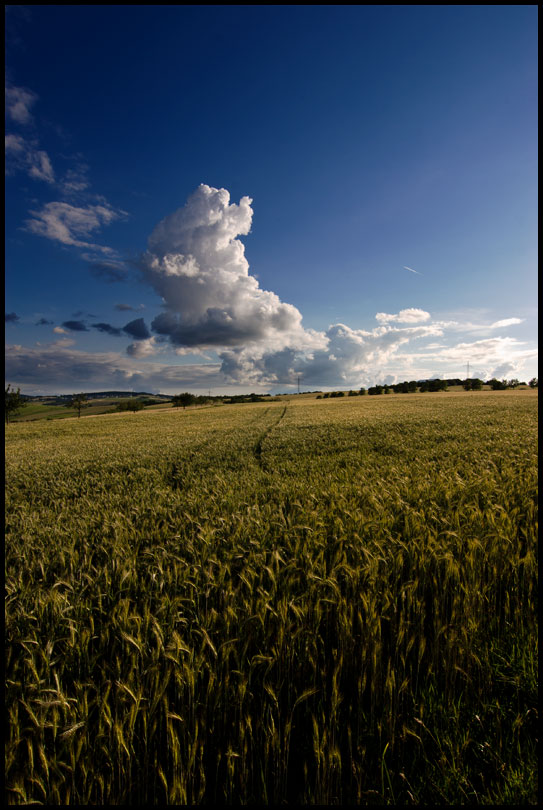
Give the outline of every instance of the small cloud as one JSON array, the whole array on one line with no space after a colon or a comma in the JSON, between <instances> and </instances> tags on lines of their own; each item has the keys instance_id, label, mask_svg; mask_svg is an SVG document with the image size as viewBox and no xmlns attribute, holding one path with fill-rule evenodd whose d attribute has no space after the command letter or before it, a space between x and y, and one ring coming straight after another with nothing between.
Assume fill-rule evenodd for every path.
<instances>
[{"instance_id":1,"label":"small cloud","mask_svg":"<svg viewBox=\"0 0 543 810\"><path fill-rule=\"evenodd\" d=\"M6 166L6 170L8 174L12 173L17 170L26 172L31 178L41 180L54 185L55 177L52 165L49 157L45 151L39 149L36 141L28 141L19 135L7 134L5 138Z\"/></svg>"},{"instance_id":2,"label":"small cloud","mask_svg":"<svg viewBox=\"0 0 543 810\"><path fill-rule=\"evenodd\" d=\"M10 312L12 313L5 313L5 323L12 323L16 322L20 320L19 316L14 312Z\"/></svg>"},{"instance_id":3,"label":"small cloud","mask_svg":"<svg viewBox=\"0 0 543 810\"><path fill-rule=\"evenodd\" d=\"M501 328L519 324L523 322L523 319L513 317L511 318L503 319L495 322L491 324L488 328L490 329Z\"/></svg>"},{"instance_id":4,"label":"small cloud","mask_svg":"<svg viewBox=\"0 0 543 810\"><path fill-rule=\"evenodd\" d=\"M63 322L62 326L72 331L89 331L87 326L84 321L76 320L71 320Z\"/></svg>"},{"instance_id":5,"label":"small cloud","mask_svg":"<svg viewBox=\"0 0 543 810\"><path fill-rule=\"evenodd\" d=\"M89 188L90 184L87 176L89 169L88 165L81 162L73 169L69 169L64 176L60 184L63 191L67 194L77 194L82 192Z\"/></svg>"},{"instance_id":6,"label":"small cloud","mask_svg":"<svg viewBox=\"0 0 543 810\"><path fill-rule=\"evenodd\" d=\"M419 274L421 275L423 274L416 270L407 266L403 266L403 268L415 274Z\"/></svg>"},{"instance_id":7,"label":"small cloud","mask_svg":"<svg viewBox=\"0 0 543 810\"><path fill-rule=\"evenodd\" d=\"M51 325L55 322L51 321L50 321L42 317L37 321L35 325Z\"/></svg>"},{"instance_id":8,"label":"small cloud","mask_svg":"<svg viewBox=\"0 0 543 810\"><path fill-rule=\"evenodd\" d=\"M123 331L132 337L138 340L150 339L151 335L145 323L143 317L130 322L123 327Z\"/></svg>"},{"instance_id":9,"label":"small cloud","mask_svg":"<svg viewBox=\"0 0 543 810\"><path fill-rule=\"evenodd\" d=\"M31 108L39 97L33 92L25 88L15 86L7 84L5 90L6 109L9 117L17 123L24 125L30 124L32 120Z\"/></svg>"},{"instance_id":10,"label":"small cloud","mask_svg":"<svg viewBox=\"0 0 543 810\"><path fill-rule=\"evenodd\" d=\"M145 308L143 304L140 304L139 307L135 307L127 304L119 303L115 305L115 309L119 311L137 311Z\"/></svg>"},{"instance_id":11,"label":"small cloud","mask_svg":"<svg viewBox=\"0 0 543 810\"><path fill-rule=\"evenodd\" d=\"M66 330L61 327L57 326L55 328L54 326L53 332L57 334L66 334Z\"/></svg>"},{"instance_id":12,"label":"small cloud","mask_svg":"<svg viewBox=\"0 0 543 810\"><path fill-rule=\"evenodd\" d=\"M92 324L92 328L96 329L101 332L109 334L115 336L122 336L122 330L111 325L107 323L98 323L96 324Z\"/></svg>"},{"instance_id":13,"label":"small cloud","mask_svg":"<svg viewBox=\"0 0 543 810\"><path fill-rule=\"evenodd\" d=\"M50 344L51 347L67 347L72 346L76 343L73 339L67 338L62 338L60 339L55 341Z\"/></svg>"},{"instance_id":14,"label":"small cloud","mask_svg":"<svg viewBox=\"0 0 543 810\"><path fill-rule=\"evenodd\" d=\"M419 323L427 321L431 318L430 313L417 308L408 308L401 311L397 314L377 313L375 317L379 321L383 323L391 321L405 323Z\"/></svg>"}]
</instances>

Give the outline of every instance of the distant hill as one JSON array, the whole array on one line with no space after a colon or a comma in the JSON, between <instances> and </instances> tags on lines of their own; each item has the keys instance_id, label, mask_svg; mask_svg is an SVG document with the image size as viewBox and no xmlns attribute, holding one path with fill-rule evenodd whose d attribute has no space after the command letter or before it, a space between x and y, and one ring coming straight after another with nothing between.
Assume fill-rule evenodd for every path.
<instances>
[{"instance_id":1,"label":"distant hill","mask_svg":"<svg viewBox=\"0 0 543 810\"><path fill-rule=\"evenodd\" d=\"M89 401L94 399L115 398L150 397L163 400L170 400L172 396L151 393L147 392L119 391L103 391L99 392L82 392ZM52 395L25 395L21 394L21 398L25 400L29 400L47 402L57 401L62 402L68 401L74 394Z\"/></svg>"}]
</instances>

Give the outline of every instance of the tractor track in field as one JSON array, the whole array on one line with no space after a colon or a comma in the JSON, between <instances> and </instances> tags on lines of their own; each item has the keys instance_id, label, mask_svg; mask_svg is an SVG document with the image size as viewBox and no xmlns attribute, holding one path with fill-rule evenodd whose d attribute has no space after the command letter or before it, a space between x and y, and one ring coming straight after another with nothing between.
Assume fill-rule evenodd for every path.
<instances>
[{"instance_id":1,"label":"tractor track in field","mask_svg":"<svg viewBox=\"0 0 543 810\"><path fill-rule=\"evenodd\" d=\"M287 409L287 405L285 405L278 419L275 421L263 432L254 446L253 453L255 459L259 466L263 469L266 467L262 457L263 455L263 444L266 439L271 433L280 423L284 417Z\"/></svg>"}]
</instances>

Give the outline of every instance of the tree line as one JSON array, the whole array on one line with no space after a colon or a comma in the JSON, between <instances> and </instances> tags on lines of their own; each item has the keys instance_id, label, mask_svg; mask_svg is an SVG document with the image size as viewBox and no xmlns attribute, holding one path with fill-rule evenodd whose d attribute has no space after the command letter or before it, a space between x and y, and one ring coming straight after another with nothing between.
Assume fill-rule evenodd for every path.
<instances>
[{"instance_id":1,"label":"tree line","mask_svg":"<svg viewBox=\"0 0 543 810\"><path fill-rule=\"evenodd\" d=\"M466 390L482 390L484 385L490 385L492 390L502 390L513 389L526 384L515 378L509 380L492 378L485 383L479 378L414 381L404 381L400 383L377 385L367 388L362 387L357 390L325 392L317 395L317 399L351 396L388 394L392 392L397 393L406 393L447 391L450 385L461 386ZM186 407L192 405L206 405L217 401L226 404L278 401L268 395L246 394L227 396L204 396L183 392L172 397L171 402L174 407ZM11 418L18 415L28 401L20 392L20 388L14 389L9 383L5 389L5 420L8 425ZM118 412L127 411L137 412L147 406L157 404L155 399L134 398L120 401L113 410ZM76 410L79 418L83 408L89 404L87 396L83 393L72 395L63 403L64 407ZM538 388L538 377L533 377L528 384L531 389Z\"/></svg>"},{"instance_id":2,"label":"tree line","mask_svg":"<svg viewBox=\"0 0 543 810\"><path fill-rule=\"evenodd\" d=\"M367 389L362 387L358 390L326 392L318 395L316 399L332 398L348 396L375 395L394 393L406 393L446 391L452 386L461 386L466 390L482 390L485 385L489 385L492 390L503 390L515 388L527 384L516 379L506 380L498 380L493 378L485 382L478 378L469 378L465 379L436 379L420 381L405 381L393 384L378 384ZM528 384L530 388L538 388L538 378L533 377Z\"/></svg>"}]
</instances>

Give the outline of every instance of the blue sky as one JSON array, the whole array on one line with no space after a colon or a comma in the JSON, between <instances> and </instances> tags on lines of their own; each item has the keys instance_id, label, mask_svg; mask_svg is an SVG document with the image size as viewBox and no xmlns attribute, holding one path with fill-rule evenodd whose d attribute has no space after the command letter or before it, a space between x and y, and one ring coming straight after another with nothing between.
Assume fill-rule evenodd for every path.
<instances>
[{"instance_id":1,"label":"blue sky","mask_svg":"<svg viewBox=\"0 0 543 810\"><path fill-rule=\"evenodd\" d=\"M468 360L471 376L529 379L537 374L537 6L91 6L7 6L6 19L6 380L28 394L120 389L170 393L298 390L334 389L437 376L465 376Z\"/></svg>"}]
</instances>

